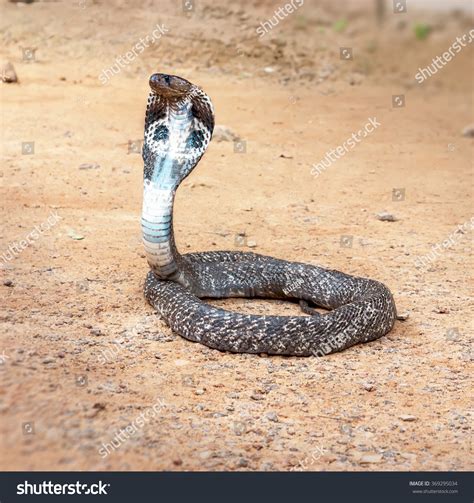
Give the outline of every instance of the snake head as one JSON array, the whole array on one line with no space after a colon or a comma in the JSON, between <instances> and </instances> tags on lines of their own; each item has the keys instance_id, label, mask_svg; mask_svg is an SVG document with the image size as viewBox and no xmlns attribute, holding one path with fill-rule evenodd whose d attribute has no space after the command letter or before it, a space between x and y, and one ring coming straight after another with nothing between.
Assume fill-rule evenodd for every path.
<instances>
[{"instance_id":1,"label":"snake head","mask_svg":"<svg viewBox=\"0 0 474 503\"><path fill-rule=\"evenodd\" d=\"M202 123L205 128L209 131L211 135L214 127L214 111L212 103L209 97L202 89L183 78L177 76L159 73L155 73L149 78L149 83L151 90L149 98L145 122L145 130L148 122L165 118L170 111L178 112L186 109L189 110L189 116Z\"/></svg>"},{"instance_id":2,"label":"snake head","mask_svg":"<svg viewBox=\"0 0 474 503\"><path fill-rule=\"evenodd\" d=\"M150 77L149 82L151 90L159 96L168 101L177 101L181 100L189 95L194 87L192 83L182 78L177 76L159 73L155 73Z\"/></svg>"}]
</instances>

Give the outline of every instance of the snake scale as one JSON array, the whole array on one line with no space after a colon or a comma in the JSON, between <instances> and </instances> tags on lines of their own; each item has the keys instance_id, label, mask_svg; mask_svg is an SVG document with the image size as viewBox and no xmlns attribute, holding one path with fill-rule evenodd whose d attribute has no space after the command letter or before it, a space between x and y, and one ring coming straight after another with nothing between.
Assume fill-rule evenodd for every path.
<instances>
[{"instance_id":1,"label":"snake scale","mask_svg":"<svg viewBox=\"0 0 474 503\"><path fill-rule=\"evenodd\" d=\"M282 260L249 252L226 251L179 254L175 244L172 219L174 196L179 185L197 165L210 142L214 126L214 110L210 99L201 88L180 77L157 73L150 77L150 92L146 111L143 149L144 179L142 218L142 235L150 270L146 278L144 291L146 299L158 312L172 330L185 338L219 350L241 353L261 353L298 356L323 355L343 350L357 343L373 341L390 331L396 319L396 309L392 295L386 286L378 282L307 264ZM251 297L298 300L304 312L311 315L289 316L249 315L228 311L206 303L201 298ZM311 306L323 307L328 312L321 313Z\"/></svg>"}]
</instances>

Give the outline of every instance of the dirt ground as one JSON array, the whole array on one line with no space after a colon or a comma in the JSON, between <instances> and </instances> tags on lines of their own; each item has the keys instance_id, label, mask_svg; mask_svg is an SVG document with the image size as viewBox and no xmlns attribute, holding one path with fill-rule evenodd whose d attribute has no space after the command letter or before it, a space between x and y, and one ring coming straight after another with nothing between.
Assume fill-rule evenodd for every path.
<instances>
[{"instance_id":1,"label":"dirt ground","mask_svg":"<svg viewBox=\"0 0 474 503\"><path fill-rule=\"evenodd\" d=\"M458 12L393 14L389 9L380 28L363 3L309 2L259 40L254 30L280 3L216 5L200 1L192 13L182 11L180 2L84 2L2 3L0 59L13 63L20 82L2 84L2 129L0 265L1 270L0 423L3 470L472 470L470 335L472 327L472 139L461 133L472 121L472 44L420 86L414 75L472 26L469 16ZM213 141L199 166L179 189L175 211L175 230L180 251L242 249L320 265L379 280L391 287L399 312L410 315L385 338L322 358L294 358L225 354L187 341L170 331L144 300L141 287L148 268L140 241L142 162L139 152L149 75L157 71L180 75L203 87L214 101L217 124L230 128L242 141ZM169 30L103 86L97 76L159 23ZM380 126L318 176L311 175L311 167L371 119L376 118ZM246 313L300 314L296 305L280 301L228 300L213 303ZM415 38L412 25L426 21L433 29L425 40ZM352 48L352 60L340 60L340 47ZM404 107L392 106L392 95L404 95ZM381 221L376 215L385 210L397 221Z\"/></svg>"}]
</instances>

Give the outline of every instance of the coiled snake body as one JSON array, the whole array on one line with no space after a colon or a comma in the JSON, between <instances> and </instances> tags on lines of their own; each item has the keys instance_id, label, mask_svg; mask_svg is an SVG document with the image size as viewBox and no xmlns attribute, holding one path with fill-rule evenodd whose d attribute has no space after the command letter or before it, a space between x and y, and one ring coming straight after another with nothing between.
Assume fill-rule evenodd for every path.
<instances>
[{"instance_id":1,"label":"coiled snake body","mask_svg":"<svg viewBox=\"0 0 474 503\"><path fill-rule=\"evenodd\" d=\"M396 308L390 291L381 283L310 265L250 253L229 251L179 254L175 245L172 224L173 201L178 186L197 164L208 146L214 127L214 111L209 97L198 87L179 77L155 73L150 79L151 90L146 113L143 151L144 167L144 192L142 216L142 235L150 270L145 281L145 297L157 310L171 329L187 339L221 350L246 353L262 353L299 356L322 355L342 350L358 343L375 340L390 331L396 318ZM312 316L268 316L246 315L221 309L204 302L201 298L223 298L228 297L255 297L300 300L302 309ZM330 310L321 315L310 304Z\"/></svg>"}]
</instances>

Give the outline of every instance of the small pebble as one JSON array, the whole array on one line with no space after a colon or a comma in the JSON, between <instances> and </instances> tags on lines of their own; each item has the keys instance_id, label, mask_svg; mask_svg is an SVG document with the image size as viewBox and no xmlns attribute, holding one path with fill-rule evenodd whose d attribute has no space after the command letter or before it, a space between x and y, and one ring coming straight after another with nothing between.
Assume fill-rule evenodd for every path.
<instances>
[{"instance_id":1,"label":"small pebble","mask_svg":"<svg viewBox=\"0 0 474 503\"><path fill-rule=\"evenodd\" d=\"M400 415L399 418L403 421L408 422L412 422L416 420L417 418L416 416L410 415Z\"/></svg>"},{"instance_id":2,"label":"small pebble","mask_svg":"<svg viewBox=\"0 0 474 503\"><path fill-rule=\"evenodd\" d=\"M373 463L379 463L381 460L382 462L382 456L379 454L364 454L360 459L360 463L366 464Z\"/></svg>"},{"instance_id":3,"label":"small pebble","mask_svg":"<svg viewBox=\"0 0 474 503\"><path fill-rule=\"evenodd\" d=\"M84 163L80 165L79 164L79 169L83 170L94 169L99 169L100 167L100 165L96 163Z\"/></svg>"},{"instance_id":4,"label":"small pebble","mask_svg":"<svg viewBox=\"0 0 474 503\"><path fill-rule=\"evenodd\" d=\"M270 421L274 422L278 422L279 420L277 414L274 412L269 412L266 414L266 418Z\"/></svg>"},{"instance_id":5,"label":"small pebble","mask_svg":"<svg viewBox=\"0 0 474 503\"><path fill-rule=\"evenodd\" d=\"M215 125L213 132L213 140L218 142L227 141L239 141L240 139L238 135L236 134L226 126L222 125Z\"/></svg>"},{"instance_id":6,"label":"small pebble","mask_svg":"<svg viewBox=\"0 0 474 503\"><path fill-rule=\"evenodd\" d=\"M11 287L13 286L13 284L12 280L5 280L3 283L4 286Z\"/></svg>"},{"instance_id":7,"label":"small pebble","mask_svg":"<svg viewBox=\"0 0 474 503\"><path fill-rule=\"evenodd\" d=\"M18 78L12 63L8 62L3 65L2 65L0 69L1 79L4 83L14 83L18 82Z\"/></svg>"},{"instance_id":8,"label":"small pebble","mask_svg":"<svg viewBox=\"0 0 474 503\"><path fill-rule=\"evenodd\" d=\"M375 386L373 384L369 383L364 383L363 386L364 389L369 392L374 390L375 388Z\"/></svg>"},{"instance_id":9,"label":"small pebble","mask_svg":"<svg viewBox=\"0 0 474 503\"><path fill-rule=\"evenodd\" d=\"M392 222L398 221L398 218L396 217L392 214L388 212L384 211L376 214L377 219L381 221L385 221Z\"/></svg>"},{"instance_id":10,"label":"small pebble","mask_svg":"<svg viewBox=\"0 0 474 503\"><path fill-rule=\"evenodd\" d=\"M467 126L462 130L462 135L466 137L474 137L474 124L471 124Z\"/></svg>"}]
</instances>

